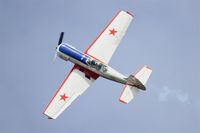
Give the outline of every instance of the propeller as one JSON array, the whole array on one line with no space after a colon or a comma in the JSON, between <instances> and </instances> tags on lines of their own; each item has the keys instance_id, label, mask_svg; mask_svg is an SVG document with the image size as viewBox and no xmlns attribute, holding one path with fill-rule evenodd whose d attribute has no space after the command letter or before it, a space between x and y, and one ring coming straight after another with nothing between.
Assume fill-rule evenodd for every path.
<instances>
[{"instance_id":1,"label":"propeller","mask_svg":"<svg viewBox=\"0 0 200 133\"><path fill-rule=\"evenodd\" d=\"M64 35L64 32L62 32L61 31L60 36L58 43L58 46L62 43Z\"/></svg>"},{"instance_id":2,"label":"propeller","mask_svg":"<svg viewBox=\"0 0 200 133\"><path fill-rule=\"evenodd\" d=\"M56 46L56 50L57 50L57 47L62 43L64 35L64 32L61 32L60 35L58 43L58 46ZM57 55L57 51L56 51L53 59L53 63L56 59Z\"/></svg>"}]
</instances>

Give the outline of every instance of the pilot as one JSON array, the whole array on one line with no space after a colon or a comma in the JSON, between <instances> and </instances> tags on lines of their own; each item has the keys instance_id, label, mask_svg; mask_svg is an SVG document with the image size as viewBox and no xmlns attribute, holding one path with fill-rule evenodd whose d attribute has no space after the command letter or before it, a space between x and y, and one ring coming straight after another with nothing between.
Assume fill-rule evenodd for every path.
<instances>
[{"instance_id":1,"label":"pilot","mask_svg":"<svg viewBox=\"0 0 200 133\"><path fill-rule=\"evenodd\" d=\"M92 67L93 66L97 65L96 64L96 63L93 59L91 62Z\"/></svg>"}]
</instances>

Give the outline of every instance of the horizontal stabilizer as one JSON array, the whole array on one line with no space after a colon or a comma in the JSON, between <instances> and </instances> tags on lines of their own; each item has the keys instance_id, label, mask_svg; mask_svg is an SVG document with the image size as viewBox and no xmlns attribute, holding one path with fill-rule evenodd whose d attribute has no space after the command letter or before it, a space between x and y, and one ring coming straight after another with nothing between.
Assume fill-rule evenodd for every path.
<instances>
[{"instance_id":1,"label":"horizontal stabilizer","mask_svg":"<svg viewBox=\"0 0 200 133\"><path fill-rule=\"evenodd\" d=\"M119 100L122 102L127 104L128 103L132 100L139 91L140 90L135 87L129 86L131 85L126 85L121 95Z\"/></svg>"},{"instance_id":2,"label":"horizontal stabilizer","mask_svg":"<svg viewBox=\"0 0 200 133\"><path fill-rule=\"evenodd\" d=\"M137 72L135 76L144 86L146 84L151 74L152 70L153 69L148 68L150 67L144 66L138 73Z\"/></svg>"},{"instance_id":3,"label":"horizontal stabilizer","mask_svg":"<svg viewBox=\"0 0 200 133\"><path fill-rule=\"evenodd\" d=\"M145 66L134 76L132 75L128 77L127 83L121 95L119 100L124 103L129 103L135 96L139 91L139 89L145 90L146 89L144 85L146 84L150 76L152 71L149 67Z\"/></svg>"}]
</instances>

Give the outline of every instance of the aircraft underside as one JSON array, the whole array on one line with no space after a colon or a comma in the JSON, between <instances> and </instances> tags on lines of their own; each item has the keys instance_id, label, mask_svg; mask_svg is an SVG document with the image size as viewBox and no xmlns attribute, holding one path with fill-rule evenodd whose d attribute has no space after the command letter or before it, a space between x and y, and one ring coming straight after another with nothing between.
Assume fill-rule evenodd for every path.
<instances>
[{"instance_id":1,"label":"aircraft underside","mask_svg":"<svg viewBox=\"0 0 200 133\"><path fill-rule=\"evenodd\" d=\"M89 57L89 59L87 54L86 56L84 53L79 53L76 55L76 58L70 57L69 56L62 52L58 51L57 53L59 57L66 61L69 61L73 63L78 65L81 68L85 70L86 69L102 77L119 83L126 84L127 82L127 77L123 75L109 66L104 64L97 60L91 58L93 57ZM79 54L81 54L80 59L78 59L78 55ZM87 78L89 78L89 75L86 75ZM72 54L76 54L75 52ZM62 45L60 46L61 48L62 46ZM88 59L84 59L85 58L86 58ZM62 44L64 45L66 44ZM84 61L86 62L83 62Z\"/></svg>"},{"instance_id":2,"label":"aircraft underside","mask_svg":"<svg viewBox=\"0 0 200 133\"><path fill-rule=\"evenodd\" d=\"M126 104L133 100L136 95L140 90L144 90L146 89L144 85L146 84L152 71L149 67L145 66L134 75L127 77L112 68L108 65L114 53L119 45L127 30L134 16L129 12L119 11L110 22L106 27L100 34L84 52L81 52L75 48L68 44L62 43L64 32L61 32L60 36L56 50L57 55L64 60L70 61L75 64L58 89L55 94L52 98L47 106L44 111L44 114L48 116L48 118L55 119L76 99L86 91L99 76L119 83L126 84L118 100Z\"/></svg>"}]
</instances>

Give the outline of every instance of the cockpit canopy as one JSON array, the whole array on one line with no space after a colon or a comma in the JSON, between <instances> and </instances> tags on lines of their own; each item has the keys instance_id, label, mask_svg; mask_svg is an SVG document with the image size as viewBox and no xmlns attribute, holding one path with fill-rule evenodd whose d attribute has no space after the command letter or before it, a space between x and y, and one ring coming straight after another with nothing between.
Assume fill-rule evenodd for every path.
<instances>
[{"instance_id":1,"label":"cockpit canopy","mask_svg":"<svg viewBox=\"0 0 200 133\"><path fill-rule=\"evenodd\" d=\"M98 71L102 72L106 72L107 70L107 69L106 65L102 64L102 63L95 60L89 59L91 60L87 60L87 64L91 67L96 69Z\"/></svg>"}]
</instances>

